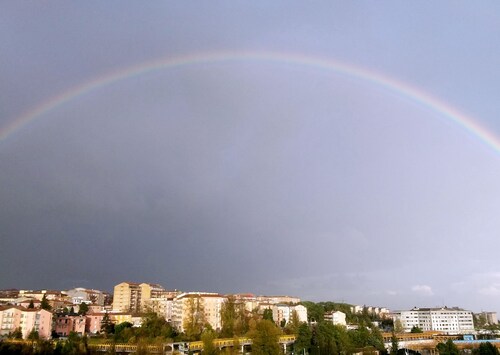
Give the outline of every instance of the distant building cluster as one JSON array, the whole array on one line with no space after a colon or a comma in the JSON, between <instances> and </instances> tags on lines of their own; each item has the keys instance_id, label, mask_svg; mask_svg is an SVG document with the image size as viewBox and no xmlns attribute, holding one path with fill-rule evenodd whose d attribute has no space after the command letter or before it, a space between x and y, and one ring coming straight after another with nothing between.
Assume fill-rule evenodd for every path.
<instances>
[{"instance_id":1,"label":"distant building cluster","mask_svg":"<svg viewBox=\"0 0 500 355\"><path fill-rule=\"evenodd\" d=\"M50 290L0 290L0 337L6 336L17 330L21 330L23 338L27 338L31 332L36 331L41 338L49 338L53 336L67 337L72 331L80 335L89 334L99 334L105 317L115 324L128 322L137 327L141 325L145 312L153 312L162 317L182 332L188 316L190 304L195 301L202 306L205 321L214 329L221 329L221 308L230 296L248 312L256 311L262 313L267 309L271 310L275 323L290 322L294 313L300 322L307 322L307 309L300 304L300 298L287 296L257 296L250 294L223 295L209 292L183 292L176 290L168 290L159 284L128 282L122 282L114 287L113 295L95 289L77 288L62 291Z\"/></svg>"},{"instance_id":2,"label":"distant building cluster","mask_svg":"<svg viewBox=\"0 0 500 355\"><path fill-rule=\"evenodd\" d=\"M202 312L204 321L216 330L222 329L221 310L229 299L246 312L268 313L272 313L272 319L278 324L287 324L293 321L308 322L307 310L299 298L287 296L258 296L251 294L239 294L225 295L208 292L182 292L178 290L168 290L159 284L149 283L123 282L116 285L112 294L95 289L77 288L62 291L56 290L0 290L0 337L4 337L16 331L25 339L34 331L42 338L57 336L64 337L73 332L80 335L101 333L104 320L117 324L128 322L135 327L141 326L143 317L146 312L153 312L163 318L179 331L183 332L187 319L192 316L192 308L195 304L198 312ZM474 316L484 324L498 324L496 312L485 312L474 314L470 311L459 308L415 308L404 311L390 312L387 308L367 306L351 306L350 311L352 315L360 314L372 316L381 319L392 317L395 324L399 324L403 331L409 332L416 328L422 331L436 331L452 334L472 333L474 329ZM324 313L324 320L336 325L350 327L345 313L338 311Z\"/></svg>"}]
</instances>

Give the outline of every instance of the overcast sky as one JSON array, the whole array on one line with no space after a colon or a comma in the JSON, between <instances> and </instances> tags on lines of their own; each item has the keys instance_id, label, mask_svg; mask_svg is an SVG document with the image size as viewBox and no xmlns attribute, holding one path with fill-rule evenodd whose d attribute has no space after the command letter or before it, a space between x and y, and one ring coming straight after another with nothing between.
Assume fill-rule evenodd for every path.
<instances>
[{"instance_id":1,"label":"overcast sky","mask_svg":"<svg viewBox=\"0 0 500 355\"><path fill-rule=\"evenodd\" d=\"M288 294L315 301L328 300L403 309L415 306L459 306L476 311L500 311L500 217L500 153L449 118L405 96L369 81L307 65L245 58L172 67L102 85L41 114L0 141L0 288L45 288L66 289L78 286L108 290L121 281L156 282L170 289L227 293ZM291 53L341 62L397 80L451 106L500 138L500 40L500 3L493 1L386 2L359 1L292 2L288 1L169 2L85 1L78 2L4 1L0 6L0 132L34 108L103 75L151 61L201 53L220 53L225 51Z\"/></svg>"}]
</instances>

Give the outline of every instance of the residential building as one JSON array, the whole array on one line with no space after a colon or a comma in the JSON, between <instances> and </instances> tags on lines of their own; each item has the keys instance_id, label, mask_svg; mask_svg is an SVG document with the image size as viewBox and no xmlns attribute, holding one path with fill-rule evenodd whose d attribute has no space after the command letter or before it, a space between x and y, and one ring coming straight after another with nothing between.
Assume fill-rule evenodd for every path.
<instances>
[{"instance_id":1,"label":"residential building","mask_svg":"<svg viewBox=\"0 0 500 355\"><path fill-rule=\"evenodd\" d=\"M26 338L33 331L37 331L40 337L45 339L50 338L52 327L52 313L46 310L40 309L29 309L19 306L2 306L0 309L0 336L5 336L19 328L21 330L23 338Z\"/></svg>"},{"instance_id":2,"label":"residential building","mask_svg":"<svg viewBox=\"0 0 500 355\"><path fill-rule=\"evenodd\" d=\"M65 291L66 295L70 298L70 301L74 304L79 304L83 303L92 304L103 306L105 297L103 292L98 290L82 288L76 288Z\"/></svg>"},{"instance_id":3,"label":"residential building","mask_svg":"<svg viewBox=\"0 0 500 355\"><path fill-rule=\"evenodd\" d=\"M416 308L406 311L395 312L393 315L394 322L399 319L404 330L408 333L413 327L417 327L425 331L432 331L430 330L441 331L450 334L459 334L468 333L474 331L473 315L471 311L465 310L457 307L449 308L445 307L439 308Z\"/></svg>"},{"instance_id":4,"label":"residential building","mask_svg":"<svg viewBox=\"0 0 500 355\"><path fill-rule=\"evenodd\" d=\"M286 296L257 296L256 299L259 303L281 304L296 304L301 302L300 298L296 297Z\"/></svg>"},{"instance_id":5,"label":"residential building","mask_svg":"<svg viewBox=\"0 0 500 355\"><path fill-rule=\"evenodd\" d=\"M346 318L346 314L340 311L333 311L331 312L325 313L324 318L324 320L330 322L335 325L338 325L347 326Z\"/></svg>"},{"instance_id":6,"label":"residential building","mask_svg":"<svg viewBox=\"0 0 500 355\"><path fill-rule=\"evenodd\" d=\"M93 313L88 313L86 316L86 332L94 335L100 333L101 329L102 320L103 320L105 313L103 312L91 312Z\"/></svg>"},{"instance_id":7,"label":"residential building","mask_svg":"<svg viewBox=\"0 0 500 355\"><path fill-rule=\"evenodd\" d=\"M141 312L145 310L147 304L150 299L159 297L165 290L161 285L155 284L144 283L122 282L114 287L113 304L113 311L130 312Z\"/></svg>"},{"instance_id":8,"label":"residential building","mask_svg":"<svg viewBox=\"0 0 500 355\"><path fill-rule=\"evenodd\" d=\"M55 323L55 332L60 336L66 337L72 332L76 333L81 336L86 333L86 316L72 315L61 315L56 318Z\"/></svg>"},{"instance_id":9,"label":"residential building","mask_svg":"<svg viewBox=\"0 0 500 355\"><path fill-rule=\"evenodd\" d=\"M186 320L192 312L191 307L194 303L201 309L203 309L203 317L205 322L209 324L215 330L219 330L222 326L220 313L223 302L228 298L216 293L194 292L190 292L188 293L183 293L179 295L173 300L172 309L172 325L182 332L184 329L184 325Z\"/></svg>"},{"instance_id":10,"label":"residential building","mask_svg":"<svg viewBox=\"0 0 500 355\"><path fill-rule=\"evenodd\" d=\"M484 323L485 323L489 325L494 325L498 324L497 312L482 312L480 313L475 314L478 318L484 321Z\"/></svg>"},{"instance_id":11,"label":"residential building","mask_svg":"<svg viewBox=\"0 0 500 355\"><path fill-rule=\"evenodd\" d=\"M267 307L271 309L273 314L273 319L277 324L281 324L284 320L287 325L292 319L294 311L298 318L299 322L307 322L307 310L305 306L299 305L294 306L286 304L278 304L270 305L268 304L263 307Z\"/></svg>"}]
</instances>

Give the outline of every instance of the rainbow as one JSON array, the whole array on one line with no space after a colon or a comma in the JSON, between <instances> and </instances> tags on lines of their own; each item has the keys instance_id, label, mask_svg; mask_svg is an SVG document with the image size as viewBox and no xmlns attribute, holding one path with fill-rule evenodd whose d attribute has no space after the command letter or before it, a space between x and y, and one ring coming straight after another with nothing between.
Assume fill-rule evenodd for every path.
<instances>
[{"instance_id":1,"label":"rainbow","mask_svg":"<svg viewBox=\"0 0 500 355\"><path fill-rule=\"evenodd\" d=\"M83 83L43 102L12 120L10 124L0 128L0 143L31 122L43 116L58 107L85 94L104 86L126 79L155 71L206 63L217 63L235 61L261 61L300 66L305 66L327 71L357 79L387 90L396 94L439 114L467 131L495 151L500 153L500 139L483 127L475 120L446 103L416 88L388 76L343 62L295 53L243 51L220 51L216 52L208 52L165 58L146 62L105 74Z\"/></svg>"}]
</instances>

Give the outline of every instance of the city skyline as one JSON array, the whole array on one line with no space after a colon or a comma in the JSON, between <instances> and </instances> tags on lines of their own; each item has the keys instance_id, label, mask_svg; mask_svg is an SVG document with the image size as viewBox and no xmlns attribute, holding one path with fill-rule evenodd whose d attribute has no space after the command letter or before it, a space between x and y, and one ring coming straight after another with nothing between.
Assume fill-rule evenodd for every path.
<instances>
[{"instance_id":1,"label":"city skyline","mask_svg":"<svg viewBox=\"0 0 500 355\"><path fill-rule=\"evenodd\" d=\"M458 305L471 310L500 311L500 267L497 261L500 197L500 125L498 110L500 44L492 40L500 31L499 5L444 1L437 4L321 2L313 5L296 2L252 3L215 2L208 4L152 2L147 5L113 1L68 4L10 3L0 4L0 49L3 54L0 69L0 159L0 288L52 288L91 287L103 290L123 280L144 280L183 290L204 290L223 293L288 294L307 300L379 305L393 309Z\"/></svg>"}]
</instances>

